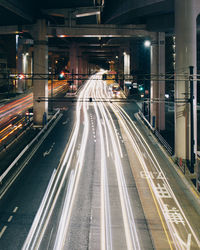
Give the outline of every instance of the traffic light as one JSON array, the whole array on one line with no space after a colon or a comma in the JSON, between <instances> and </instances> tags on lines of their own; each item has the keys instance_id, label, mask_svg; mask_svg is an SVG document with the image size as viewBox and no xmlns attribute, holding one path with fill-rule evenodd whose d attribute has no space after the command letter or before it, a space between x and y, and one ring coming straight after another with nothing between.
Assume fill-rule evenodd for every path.
<instances>
[{"instance_id":1,"label":"traffic light","mask_svg":"<svg viewBox=\"0 0 200 250\"><path fill-rule=\"evenodd\" d=\"M20 80L24 79L25 75L24 77L24 74L21 74L18 76Z\"/></svg>"},{"instance_id":2,"label":"traffic light","mask_svg":"<svg viewBox=\"0 0 200 250\"><path fill-rule=\"evenodd\" d=\"M63 79L65 75L64 72L61 72L59 76L60 79Z\"/></svg>"},{"instance_id":3,"label":"traffic light","mask_svg":"<svg viewBox=\"0 0 200 250\"><path fill-rule=\"evenodd\" d=\"M141 91L141 93L144 89L143 85L139 85L139 89L138 87L139 91Z\"/></svg>"}]
</instances>

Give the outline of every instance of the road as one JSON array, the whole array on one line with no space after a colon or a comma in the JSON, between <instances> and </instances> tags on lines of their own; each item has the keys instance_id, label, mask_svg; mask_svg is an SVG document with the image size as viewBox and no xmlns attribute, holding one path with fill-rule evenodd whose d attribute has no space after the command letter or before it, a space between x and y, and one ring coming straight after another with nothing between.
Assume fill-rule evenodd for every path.
<instances>
[{"instance_id":1,"label":"road","mask_svg":"<svg viewBox=\"0 0 200 250\"><path fill-rule=\"evenodd\" d=\"M127 104L125 99L121 99L121 104L111 98L107 86L101 79L101 75L97 74L87 81L80 93L75 104L63 103L67 108L60 117L50 133L33 157L28 163L21 174L0 200L0 243L1 249L99 249L138 249L200 249L200 233L199 229L200 215L200 210L179 175L174 171L168 158L160 149L158 145L150 134L145 132L144 126L137 116L137 104Z\"/></svg>"},{"instance_id":2,"label":"road","mask_svg":"<svg viewBox=\"0 0 200 250\"><path fill-rule=\"evenodd\" d=\"M0 151L6 145L7 145L18 135L23 131L23 128L27 126L27 120L25 116L25 112L30 108L33 106L33 93L28 93L30 94L25 94L24 96L17 99L9 102L0 106ZM53 86L53 95L58 95L68 88L68 85L66 81L54 81ZM49 81L49 85L48 87L49 91L49 95L50 95L51 89L51 84Z\"/></svg>"}]
</instances>

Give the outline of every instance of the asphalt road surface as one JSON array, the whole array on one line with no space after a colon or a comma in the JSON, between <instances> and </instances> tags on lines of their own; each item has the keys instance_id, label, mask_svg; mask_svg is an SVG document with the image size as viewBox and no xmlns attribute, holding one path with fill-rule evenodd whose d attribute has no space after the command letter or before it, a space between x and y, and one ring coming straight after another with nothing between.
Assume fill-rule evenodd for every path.
<instances>
[{"instance_id":1,"label":"asphalt road surface","mask_svg":"<svg viewBox=\"0 0 200 250\"><path fill-rule=\"evenodd\" d=\"M67 109L59 117L57 122L49 135L28 163L20 175L0 200L0 249L71 249L76 250L89 249L93 250L152 249L200 249L200 211L199 206L180 176L173 168L169 158L162 151L151 135L145 129L137 114L137 105L128 103L122 98L120 103L110 99L111 97L105 82L100 79L102 72L88 80L79 94L76 104L69 104L69 102L57 104Z\"/></svg>"}]
</instances>

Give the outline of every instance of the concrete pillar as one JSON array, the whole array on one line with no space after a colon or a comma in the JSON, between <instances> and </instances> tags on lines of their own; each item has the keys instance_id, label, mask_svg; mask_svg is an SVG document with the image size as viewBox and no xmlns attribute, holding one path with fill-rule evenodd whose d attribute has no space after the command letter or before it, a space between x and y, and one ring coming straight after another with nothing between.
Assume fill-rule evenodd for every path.
<instances>
[{"instance_id":1,"label":"concrete pillar","mask_svg":"<svg viewBox=\"0 0 200 250\"><path fill-rule=\"evenodd\" d=\"M74 78L77 78L78 76L78 49L76 43L72 43L70 47L70 73L73 74L74 74ZM74 80L74 83L73 83L77 88L78 86L78 80Z\"/></svg>"},{"instance_id":2,"label":"concrete pillar","mask_svg":"<svg viewBox=\"0 0 200 250\"><path fill-rule=\"evenodd\" d=\"M28 62L27 69L27 73L29 76L32 75L33 71L33 58L32 51L30 48L28 53L27 60L27 64ZM32 79L27 79L27 86L28 88L32 87Z\"/></svg>"},{"instance_id":3,"label":"concrete pillar","mask_svg":"<svg viewBox=\"0 0 200 250\"><path fill-rule=\"evenodd\" d=\"M151 46L151 100L151 125L160 131L165 129L165 100L164 102L165 96L165 35L166 34L158 32L160 33L156 33L152 41Z\"/></svg>"},{"instance_id":4,"label":"concrete pillar","mask_svg":"<svg viewBox=\"0 0 200 250\"><path fill-rule=\"evenodd\" d=\"M24 53L23 48L23 38L22 38L19 36L18 35L16 39L17 47L17 73L18 75L23 73L23 51ZM18 76L17 83L16 92L19 93L23 93L24 91L24 79L20 79Z\"/></svg>"},{"instance_id":5,"label":"concrete pillar","mask_svg":"<svg viewBox=\"0 0 200 250\"><path fill-rule=\"evenodd\" d=\"M46 101L38 102L37 100L40 98L48 98L48 48L46 30L46 24L45 20L38 20L36 24L35 23L34 42L34 64L33 69L34 73L33 82L33 95L34 103L33 101L34 113L34 124L40 126L44 125L43 124L44 118L44 114L48 115L48 102Z\"/></svg>"},{"instance_id":6,"label":"concrete pillar","mask_svg":"<svg viewBox=\"0 0 200 250\"><path fill-rule=\"evenodd\" d=\"M124 54L124 70L125 80L130 74L130 53L129 49L126 49L123 54Z\"/></svg>"},{"instance_id":7,"label":"concrete pillar","mask_svg":"<svg viewBox=\"0 0 200 250\"><path fill-rule=\"evenodd\" d=\"M189 66L194 66L194 74L196 74L197 59L196 58L197 51L196 34L197 2L196 0L175 0L175 23L176 45L176 52L175 81L175 101L183 101L179 103L175 103L175 156L184 160L190 160L191 150L190 115L190 106L187 102L188 98L190 98L190 92L188 76L189 74ZM194 93L193 91L194 99L193 107L194 111L194 148L195 154L197 149L197 119L196 104L197 90L196 81L194 81Z\"/></svg>"},{"instance_id":8,"label":"concrete pillar","mask_svg":"<svg viewBox=\"0 0 200 250\"><path fill-rule=\"evenodd\" d=\"M78 49L78 79L79 77L78 83L79 87L82 83L83 75L82 76L83 72L83 65L84 63L83 62L82 51L79 47Z\"/></svg>"},{"instance_id":9,"label":"concrete pillar","mask_svg":"<svg viewBox=\"0 0 200 250\"><path fill-rule=\"evenodd\" d=\"M159 70L159 105L158 110L159 108L158 114L159 112L158 124L158 128L161 132L161 130L165 130L165 33L163 32L159 32L158 37L159 35L159 48L158 46L159 52L159 60L158 64Z\"/></svg>"}]
</instances>

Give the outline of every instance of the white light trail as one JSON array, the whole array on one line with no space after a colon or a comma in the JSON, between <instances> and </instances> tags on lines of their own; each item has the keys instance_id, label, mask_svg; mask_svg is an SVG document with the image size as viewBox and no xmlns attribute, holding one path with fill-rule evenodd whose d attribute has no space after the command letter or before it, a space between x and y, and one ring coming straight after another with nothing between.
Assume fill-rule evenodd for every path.
<instances>
[{"instance_id":1,"label":"white light trail","mask_svg":"<svg viewBox=\"0 0 200 250\"><path fill-rule=\"evenodd\" d=\"M72 195L73 190L74 174L74 170L72 170L69 178L68 189L66 194L64 203L63 208L63 210L59 224L55 241L53 250L62 249L65 241L65 234L62 232L65 232L66 228L67 221L68 217L69 210L71 199L70 199Z\"/></svg>"},{"instance_id":2,"label":"white light trail","mask_svg":"<svg viewBox=\"0 0 200 250\"><path fill-rule=\"evenodd\" d=\"M107 171L107 167L104 146L104 139L102 127L100 118L96 103L94 103L95 112L97 117L98 127L100 132L101 152L101 249L104 250L112 250L112 238L110 209L109 192L108 188Z\"/></svg>"},{"instance_id":3,"label":"white light trail","mask_svg":"<svg viewBox=\"0 0 200 250\"><path fill-rule=\"evenodd\" d=\"M188 226L190 231L194 238L199 248L200 246L200 242L199 240L186 217L183 210L180 205L171 187L154 154L144 138L132 120L124 110L120 106L116 104L117 105L112 105L113 110L118 117L128 136L136 153L145 173L149 176L148 180L151 187L157 200L164 217L174 244L176 249L186 249L184 246L183 242L178 235L178 233L174 223L170 223L168 216L165 212L164 214L165 209L165 205L163 201L158 195L157 190L155 184L151 175L148 175L149 171L147 166L144 160L144 158L137 141L136 140L137 137L139 139L138 140L144 149L149 159L156 170L156 171L161 173L163 178L162 179L175 203ZM129 128L130 127L132 127L133 132L136 137L135 138ZM129 124L129 127L126 125Z\"/></svg>"},{"instance_id":4,"label":"white light trail","mask_svg":"<svg viewBox=\"0 0 200 250\"><path fill-rule=\"evenodd\" d=\"M54 209L55 205L65 181L70 168L75 148L79 133L80 125L80 115L82 104L80 101L83 97L89 83L88 81L80 95L77 103L76 110L76 119L75 126L72 133L71 139L69 143L66 148L65 152L62 157L60 166L58 167L54 182L50 181L48 187L48 188L44 196L49 198L45 198L45 205L41 205L40 213L36 215L34 220L35 222L32 226L29 233L23 246L23 250L38 249L41 243L48 224ZM78 184L79 179L84 156L85 148L88 134L89 124L85 106L84 104L84 114L86 119L85 121L82 141L82 145L81 152L78 159L78 164L80 168L76 167L75 170L79 169L79 171L76 171L75 174L73 186L74 189L71 197L67 197L70 201L71 199L70 208L71 209L75 195ZM64 236L66 234L66 230L63 233ZM69 221L69 216L67 217L68 221ZM59 238L63 240L63 237Z\"/></svg>"},{"instance_id":5,"label":"white light trail","mask_svg":"<svg viewBox=\"0 0 200 250\"><path fill-rule=\"evenodd\" d=\"M111 117L110 113L102 102L99 102L98 105L101 115L104 119L106 123L106 125L110 134L111 142L114 154L115 170L116 170L118 186L119 192L123 218L127 248L129 250L135 249L139 250L140 248L139 238L138 237L135 223L132 208L130 202L129 196L125 179L121 160L119 147L118 138L112 117ZM98 88L102 89L103 86L99 84ZM102 101L104 96L100 96Z\"/></svg>"}]
</instances>

